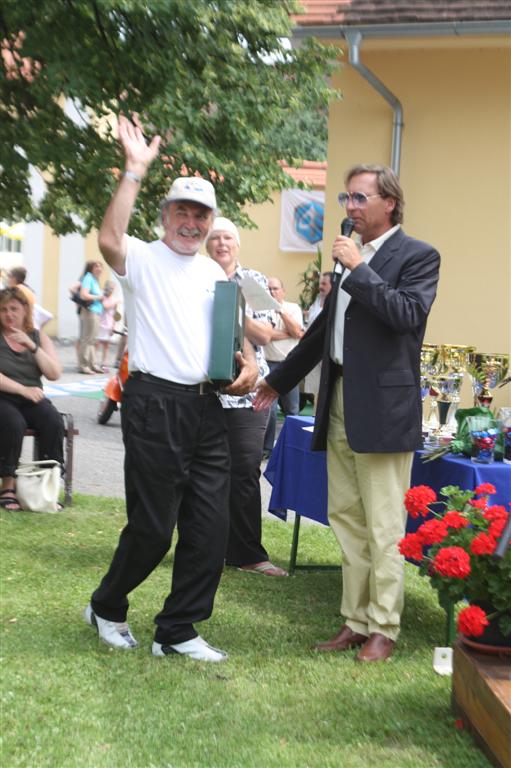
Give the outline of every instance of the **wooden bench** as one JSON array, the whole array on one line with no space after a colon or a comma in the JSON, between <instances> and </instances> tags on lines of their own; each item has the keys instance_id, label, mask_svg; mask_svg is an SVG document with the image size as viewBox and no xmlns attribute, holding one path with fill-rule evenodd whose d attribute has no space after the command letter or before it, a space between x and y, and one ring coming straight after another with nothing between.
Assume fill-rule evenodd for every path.
<instances>
[{"instance_id":1,"label":"wooden bench","mask_svg":"<svg viewBox=\"0 0 511 768\"><path fill-rule=\"evenodd\" d=\"M80 434L78 430L74 428L74 422L72 414L66 413L61 413L64 423L64 485L64 506L72 506L72 489L73 471L74 449L74 436ZM33 460L36 461L39 457L39 450L36 432L31 429L27 429L23 436L33 437Z\"/></svg>"},{"instance_id":2,"label":"wooden bench","mask_svg":"<svg viewBox=\"0 0 511 768\"><path fill-rule=\"evenodd\" d=\"M491 655L470 650L459 639L454 646L452 689L452 701L454 712L461 718L492 763L501 768L509 768L511 764L510 744L511 724L511 670L509 656Z\"/></svg>"}]
</instances>

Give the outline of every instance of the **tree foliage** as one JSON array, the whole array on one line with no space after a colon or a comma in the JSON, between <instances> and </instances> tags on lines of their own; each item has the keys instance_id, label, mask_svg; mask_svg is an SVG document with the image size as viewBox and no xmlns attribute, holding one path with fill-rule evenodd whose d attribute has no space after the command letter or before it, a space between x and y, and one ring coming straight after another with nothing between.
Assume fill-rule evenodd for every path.
<instances>
[{"instance_id":1,"label":"tree foliage","mask_svg":"<svg viewBox=\"0 0 511 768\"><path fill-rule=\"evenodd\" d=\"M326 109L303 108L299 113L286 116L283 124L275 127L273 139L276 151L284 157L292 147L294 156L307 160L318 161L325 161L327 154L328 126L328 114Z\"/></svg>"},{"instance_id":2,"label":"tree foliage","mask_svg":"<svg viewBox=\"0 0 511 768\"><path fill-rule=\"evenodd\" d=\"M299 120L303 112L324 109L330 96L325 77L332 68L333 51L309 39L299 47L288 50L284 41L291 33L289 14L296 10L295 0L54 0L40 0L36 3L3 0L0 10L0 35L3 57L0 87L0 220L42 219L58 233L88 230L99 223L117 182L116 169L122 168L122 154L115 138L115 114L137 114L147 136L158 133L164 136L159 160L154 163L141 191L130 231L146 237L154 224L155 202L164 196L172 179L186 168L189 173L213 179L221 209L240 223L248 223L243 206L268 200L274 190L290 185L278 162L297 163L303 145L295 134L282 144L274 140L282 126ZM31 200L29 178L30 164L42 172L48 187L39 205ZM82 119L72 119L69 104Z\"/></svg>"}]
</instances>

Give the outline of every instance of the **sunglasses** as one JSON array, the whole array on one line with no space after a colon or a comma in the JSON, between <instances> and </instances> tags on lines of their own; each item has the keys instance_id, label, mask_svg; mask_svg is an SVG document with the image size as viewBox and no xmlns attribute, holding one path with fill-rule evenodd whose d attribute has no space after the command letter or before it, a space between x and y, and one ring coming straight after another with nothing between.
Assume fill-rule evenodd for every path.
<instances>
[{"instance_id":1,"label":"sunglasses","mask_svg":"<svg viewBox=\"0 0 511 768\"><path fill-rule=\"evenodd\" d=\"M341 205L346 207L349 202L352 206L356 208L361 208L365 207L369 199L375 197L380 197L380 194L368 195L364 193L360 192L356 192L351 194L345 192L341 192L338 196L338 200Z\"/></svg>"}]
</instances>

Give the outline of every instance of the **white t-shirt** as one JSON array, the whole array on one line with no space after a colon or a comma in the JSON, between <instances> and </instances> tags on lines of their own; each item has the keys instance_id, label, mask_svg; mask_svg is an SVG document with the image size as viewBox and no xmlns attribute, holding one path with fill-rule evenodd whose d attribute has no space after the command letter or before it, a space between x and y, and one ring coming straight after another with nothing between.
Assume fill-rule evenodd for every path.
<instances>
[{"instance_id":1,"label":"white t-shirt","mask_svg":"<svg viewBox=\"0 0 511 768\"><path fill-rule=\"evenodd\" d=\"M213 302L216 281L226 281L225 273L213 260L199 254L193 256L177 254L160 240L148 243L127 235L126 275L117 275L123 289L128 333L129 371L141 371L168 380L185 384L196 384L207 380L211 343Z\"/></svg>"},{"instance_id":2,"label":"white t-shirt","mask_svg":"<svg viewBox=\"0 0 511 768\"><path fill-rule=\"evenodd\" d=\"M264 353L267 360L274 362L280 362L285 360L290 351L298 344L299 339L291 338L287 338L270 342L264 346ZM282 301L282 309L288 314L303 328L303 315L300 307L297 303ZM275 329L285 331L286 327L279 313L272 312L272 318Z\"/></svg>"}]
</instances>

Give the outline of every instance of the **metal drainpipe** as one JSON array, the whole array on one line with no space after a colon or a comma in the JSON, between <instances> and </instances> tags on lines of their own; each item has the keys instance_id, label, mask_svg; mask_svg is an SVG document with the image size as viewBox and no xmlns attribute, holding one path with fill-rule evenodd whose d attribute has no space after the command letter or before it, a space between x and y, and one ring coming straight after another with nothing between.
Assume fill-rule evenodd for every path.
<instances>
[{"instance_id":1,"label":"metal drainpipe","mask_svg":"<svg viewBox=\"0 0 511 768\"><path fill-rule=\"evenodd\" d=\"M399 178L402 138L402 130L404 125L402 104L377 77L373 72L360 62L360 44L362 40L362 35L358 30L350 31L346 30L344 34L349 46L349 63L378 91L394 110L391 162L391 168Z\"/></svg>"}]
</instances>

